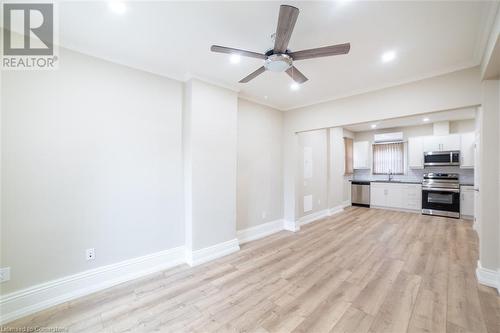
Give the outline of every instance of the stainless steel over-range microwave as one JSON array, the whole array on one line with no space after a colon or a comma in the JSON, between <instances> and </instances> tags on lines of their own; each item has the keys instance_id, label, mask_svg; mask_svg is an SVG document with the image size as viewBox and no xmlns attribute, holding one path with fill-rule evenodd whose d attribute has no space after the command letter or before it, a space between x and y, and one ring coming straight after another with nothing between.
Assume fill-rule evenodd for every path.
<instances>
[{"instance_id":1,"label":"stainless steel over-range microwave","mask_svg":"<svg viewBox=\"0 0 500 333\"><path fill-rule=\"evenodd\" d=\"M460 165L460 151L436 151L432 152L424 152L424 166L456 166Z\"/></svg>"}]
</instances>

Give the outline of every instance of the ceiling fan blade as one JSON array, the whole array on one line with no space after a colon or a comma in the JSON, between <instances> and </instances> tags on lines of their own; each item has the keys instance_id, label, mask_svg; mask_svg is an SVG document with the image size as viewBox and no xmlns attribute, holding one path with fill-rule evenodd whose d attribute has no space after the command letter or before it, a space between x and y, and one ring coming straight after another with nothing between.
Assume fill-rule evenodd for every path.
<instances>
[{"instance_id":1,"label":"ceiling fan blade","mask_svg":"<svg viewBox=\"0 0 500 333\"><path fill-rule=\"evenodd\" d=\"M299 9L295 7L287 5L281 5L278 20L278 24L275 36L274 52L279 53L283 53L287 50L288 44L292 34L297 18L299 14Z\"/></svg>"},{"instance_id":2,"label":"ceiling fan blade","mask_svg":"<svg viewBox=\"0 0 500 333\"><path fill-rule=\"evenodd\" d=\"M249 51L234 48L224 47L225 46L212 45L210 49L213 52L231 54L237 54L243 56L261 59L266 59L265 55L260 53Z\"/></svg>"},{"instance_id":3,"label":"ceiling fan blade","mask_svg":"<svg viewBox=\"0 0 500 333\"><path fill-rule=\"evenodd\" d=\"M307 81L309 79L303 74L294 66L293 66L286 70L286 73L296 82L300 84L301 84Z\"/></svg>"},{"instance_id":4,"label":"ceiling fan blade","mask_svg":"<svg viewBox=\"0 0 500 333\"><path fill-rule=\"evenodd\" d=\"M266 67L262 66L244 78L239 81L239 83L246 83L253 79L267 70L264 68Z\"/></svg>"},{"instance_id":5,"label":"ceiling fan blade","mask_svg":"<svg viewBox=\"0 0 500 333\"><path fill-rule=\"evenodd\" d=\"M346 43L344 44L340 44L324 47L305 50L294 52L287 54L295 60L300 60L337 55L346 54L350 51L350 43Z\"/></svg>"}]
</instances>

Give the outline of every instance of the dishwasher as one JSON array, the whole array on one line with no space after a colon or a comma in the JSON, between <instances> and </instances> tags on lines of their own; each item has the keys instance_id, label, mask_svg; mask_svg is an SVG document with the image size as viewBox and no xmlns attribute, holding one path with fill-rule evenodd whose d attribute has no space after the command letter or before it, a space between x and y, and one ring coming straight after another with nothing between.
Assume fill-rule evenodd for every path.
<instances>
[{"instance_id":1,"label":"dishwasher","mask_svg":"<svg viewBox=\"0 0 500 333\"><path fill-rule=\"evenodd\" d=\"M370 207L370 181L351 181L351 204L354 206Z\"/></svg>"}]
</instances>

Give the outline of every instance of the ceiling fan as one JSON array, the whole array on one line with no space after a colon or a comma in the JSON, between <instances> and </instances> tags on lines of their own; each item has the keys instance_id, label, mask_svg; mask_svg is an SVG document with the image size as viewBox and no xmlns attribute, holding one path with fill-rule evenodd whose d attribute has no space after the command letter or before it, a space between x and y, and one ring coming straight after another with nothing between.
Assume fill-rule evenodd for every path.
<instances>
[{"instance_id":1,"label":"ceiling fan","mask_svg":"<svg viewBox=\"0 0 500 333\"><path fill-rule=\"evenodd\" d=\"M274 36L274 47L264 53L260 53L233 48L215 45L211 45L211 51L220 53L235 54L264 60L264 65L239 81L241 83L246 83L253 79L267 70L275 72L286 72L296 83L305 83L308 79L293 65L293 61L344 54L348 53L350 49L350 43L346 43L323 47L292 52L287 48L299 13L299 9L295 7L287 5L281 5L278 20L278 24L276 32Z\"/></svg>"}]
</instances>

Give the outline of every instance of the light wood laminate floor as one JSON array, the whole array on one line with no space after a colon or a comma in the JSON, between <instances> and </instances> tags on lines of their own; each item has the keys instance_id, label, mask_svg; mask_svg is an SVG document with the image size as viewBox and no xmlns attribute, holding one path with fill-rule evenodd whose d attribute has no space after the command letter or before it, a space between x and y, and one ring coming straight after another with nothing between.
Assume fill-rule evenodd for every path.
<instances>
[{"instance_id":1,"label":"light wood laminate floor","mask_svg":"<svg viewBox=\"0 0 500 333\"><path fill-rule=\"evenodd\" d=\"M239 252L194 268L184 265L115 287L56 307L8 324L11 327L37 326L66 328L71 332L192 332L398 332L500 332L500 298L493 289L478 285L475 275L476 262L478 258L478 240L470 222L415 214L374 209L350 208L344 212L329 218L306 225L298 233L284 231L260 240L243 245Z\"/></svg>"}]
</instances>

